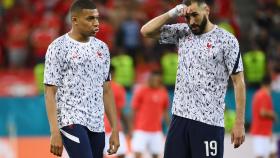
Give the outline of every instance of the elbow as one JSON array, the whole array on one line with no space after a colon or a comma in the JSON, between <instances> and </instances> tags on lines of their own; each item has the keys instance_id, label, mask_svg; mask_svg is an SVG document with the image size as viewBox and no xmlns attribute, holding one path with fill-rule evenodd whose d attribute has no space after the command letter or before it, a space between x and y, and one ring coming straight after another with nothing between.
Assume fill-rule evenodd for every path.
<instances>
[{"instance_id":1,"label":"elbow","mask_svg":"<svg viewBox=\"0 0 280 158\"><path fill-rule=\"evenodd\" d=\"M149 37L149 33L150 34L145 25L143 26L142 27L140 30L141 35L144 37Z\"/></svg>"},{"instance_id":2,"label":"elbow","mask_svg":"<svg viewBox=\"0 0 280 158\"><path fill-rule=\"evenodd\" d=\"M144 25L140 30L140 32L143 37L147 37L147 35Z\"/></svg>"}]
</instances>

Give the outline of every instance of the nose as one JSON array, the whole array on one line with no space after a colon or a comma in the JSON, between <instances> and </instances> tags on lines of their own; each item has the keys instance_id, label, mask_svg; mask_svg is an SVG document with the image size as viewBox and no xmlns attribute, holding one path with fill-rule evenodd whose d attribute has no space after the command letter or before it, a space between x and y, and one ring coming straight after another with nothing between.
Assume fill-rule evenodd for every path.
<instances>
[{"instance_id":1,"label":"nose","mask_svg":"<svg viewBox=\"0 0 280 158\"><path fill-rule=\"evenodd\" d=\"M99 22L98 19L96 19L93 21L93 25L96 27L99 26Z\"/></svg>"}]
</instances>

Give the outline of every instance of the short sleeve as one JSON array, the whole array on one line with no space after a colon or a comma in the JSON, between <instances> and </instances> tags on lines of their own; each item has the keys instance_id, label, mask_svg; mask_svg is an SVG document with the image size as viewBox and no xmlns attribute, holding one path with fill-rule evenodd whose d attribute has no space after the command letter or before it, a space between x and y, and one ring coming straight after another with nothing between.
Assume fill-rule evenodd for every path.
<instances>
[{"instance_id":1,"label":"short sleeve","mask_svg":"<svg viewBox=\"0 0 280 158\"><path fill-rule=\"evenodd\" d=\"M234 36L230 35L232 36L228 36L228 37L223 44L224 44L224 59L226 67L228 71L229 75L235 74L243 71L243 66L241 54L239 48L239 44L237 40Z\"/></svg>"},{"instance_id":2,"label":"short sleeve","mask_svg":"<svg viewBox=\"0 0 280 158\"><path fill-rule=\"evenodd\" d=\"M169 105L169 97L168 92L165 88L164 91L164 109L168 109Z\"/></svg>"},{"instance_id":3,"label":"short sleeve","mask_svg":"<svg viewBox=\"0 0 280 158\"><path fill-rule=\"evenodd\" d=\"M132 107L134 110L139 108L141 106L142 102L142 97L143 89L141 86L141 88L137 90L136 89L132 98Z\"/></svg>"},{"instance_id":4,"label":"short sleeve","mask_svg":"<svg viewBox=\"0 0 280 158\"><path fill-rule=\"evenodd\" d=\"M54 85L57 86L61 86L62 84L62 78L63 78L61 73L62 71L61 54L62 49L60 49L56 44L52 44L48 47L47 52L45 58L44 78L44 84Z\"/></svg>"},{"instance_id":5,"label":"short sleeve","mask_svg":"<svg viewBox=\"0 0 280 158\"><path fill-rule=\"evenodd\" d=\"M105 56L105 61L104 65L105 63L104 74L104 79L105 83L107 81L111 81L110 66L110 55L109 50L106 44L103 48L104 50L103 49Z\"/></svg>"},{"instance_id":6,"label":"short sleeve","mask_svg":"<svg viewBox=\"0 0 280 158\"><path fill-rule=\"evenodd\" d=\"M187 24L179 23L181 24L164 25L160 30L160 36L159 43L162 44L177 44L179 40L179 38L185 36L189 34L189 28Z\"/></svg>"}]
</instances>

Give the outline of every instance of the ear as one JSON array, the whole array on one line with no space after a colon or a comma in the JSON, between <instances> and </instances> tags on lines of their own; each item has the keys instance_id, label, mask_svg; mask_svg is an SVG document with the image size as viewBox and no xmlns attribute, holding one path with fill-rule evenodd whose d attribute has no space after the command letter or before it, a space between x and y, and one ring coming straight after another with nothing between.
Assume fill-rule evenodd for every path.
<instances>
[{"instance_id":1,"label":"ear","mask_svg":"<svg viewBox=\"0 0 280 158\"><path fill-rule=\"evenodd\" d=\"M205 11L208 16L209 16L210 12L210 7L207 5L205 5L204 8Z\"/></svg>"},{"instance_id":2,"label":"ear","mask_svg":"<svg viewBox=\"0 0 280 158\"><path fill-rule=\"evenodd\" d=\"M72 23L75 25L77 25L78 21L78 18L76 16L72 16L71 19Z\"/></svg>"}]
</instances>

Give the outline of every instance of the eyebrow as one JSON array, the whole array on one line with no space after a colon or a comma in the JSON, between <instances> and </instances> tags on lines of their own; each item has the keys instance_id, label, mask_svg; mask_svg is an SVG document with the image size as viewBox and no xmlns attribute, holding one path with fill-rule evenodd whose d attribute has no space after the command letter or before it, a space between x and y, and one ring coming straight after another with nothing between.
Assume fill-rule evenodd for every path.
<instances>
[{"instance_id":1,"label":"eyebrow","mask_svg":"<svg viewBox=\"0 0 280 158\"><path fill-rule=\"evenodd\" d=\"M187 16L193 16L198 14L198 12L194 12L187 14Z\"/></svg>"},{"instance_id":2,"label":"eyebrow","mask_svg":"<svg viewBox=\"0 0 280 158\"><path fill-rule=\"evenodd\" d=\"M99 15L93 16L91 15L86 18L88 19L99 18Z\"/></svg>"}]
</instances>

